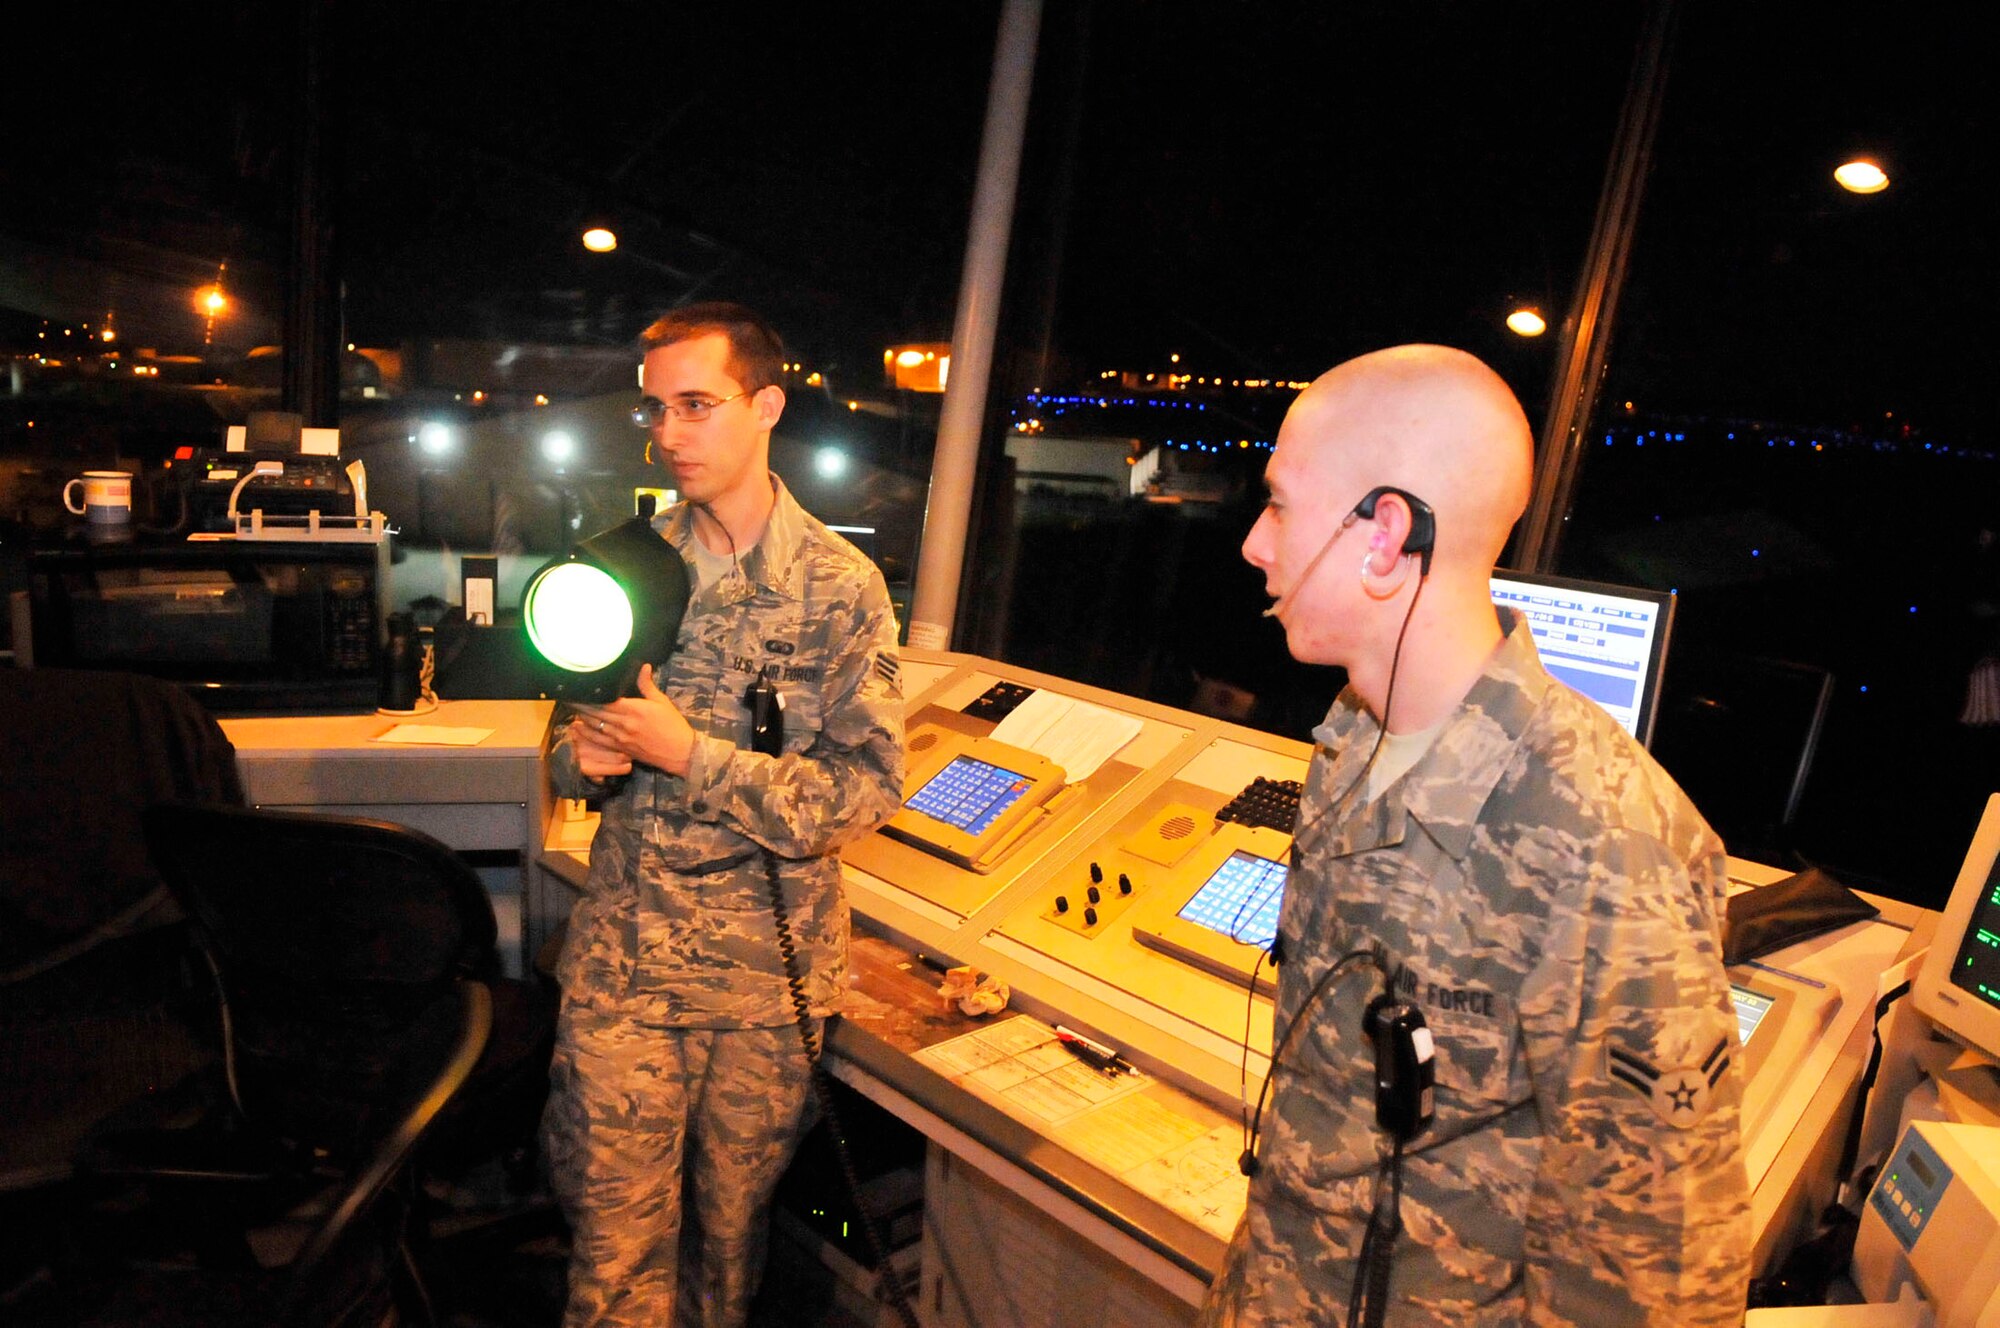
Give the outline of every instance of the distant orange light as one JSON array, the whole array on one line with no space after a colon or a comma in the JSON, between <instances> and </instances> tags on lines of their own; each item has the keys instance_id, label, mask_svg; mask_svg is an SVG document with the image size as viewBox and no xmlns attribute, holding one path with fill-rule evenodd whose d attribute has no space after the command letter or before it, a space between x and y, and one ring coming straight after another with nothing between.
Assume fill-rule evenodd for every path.
<instances>
[{"instance_id":1,"label":"distant orange light","mask_svg":"<svg viewBox=\"0 0 2000 1328\"><path fill-rule=\"evenodd\" d=\"M584 246L588 251L595 253L605 253L613 251L617 248L618 241L614 232L605 227L593 227L583 232L581 239Z\"/></svg>"},{"instance_id":2,"label":"distant orange light","mask_svg":"<svg viewBox=\"0 0 2000 1328\"><path fill-rule=\"evenodd\" d=\"M1525 337L1534 337L1542 335L1547 329L1547 323L1540 314L1530 308L1521 308L1510 313L1505 320L1507 327L1518 335Z\"/></svg>"},{"instance_id":3,"label":"distant orange light","mask_svg":"<svg viewBox=\"0 0 2000 1328\"><path fill-rule=\"evenodd\" d=\"M1889 178L1878 163L1864 158L1858 158L1844 163L1833 172L1836 182L1843 188L1853 193L1867 195L1881 192L1889 186Z\"/></svg>"},{"instance_id":4,"label":"distant orange light","mask_svg":"<svg viewBox=\"0 0 2000 1328\"><path fill-rule=\"evenodd\" d=\"M210 285L201 288L196 292L195 305L197 311L210 318L218 317L228 309L229 300L219 285Z\"/></svg>"}]
</instances>

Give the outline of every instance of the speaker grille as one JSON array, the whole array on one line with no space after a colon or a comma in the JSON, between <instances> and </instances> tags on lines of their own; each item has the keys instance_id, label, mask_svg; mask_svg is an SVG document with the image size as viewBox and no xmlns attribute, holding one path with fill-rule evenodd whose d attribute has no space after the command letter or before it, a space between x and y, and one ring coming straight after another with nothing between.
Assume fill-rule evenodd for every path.
<instances>
[{"instance_id":1,"label":"speaker grille","mask_svg":"<svg viewBox=\"0 0 2000 1328\"><path fill-rule=\"evenodd\" d=\"M1184 815L1177 815L1163 823L1159 829L1159 835L1163 840L1172 841L1182 839L1193 833L1196 827L1192 818Z\"/></svg>"},{"instance_id":2,"label":"speaker grille","mask_svg":"<svg viewBox=\"0 0 2000 1328\"><path fill-rule=\"evenodd\" d=\"M910 739L907 746L910 751L921 752L935 746L939 739L937 733L930 731L925 731Z\"/></svg>"}]
</instances>

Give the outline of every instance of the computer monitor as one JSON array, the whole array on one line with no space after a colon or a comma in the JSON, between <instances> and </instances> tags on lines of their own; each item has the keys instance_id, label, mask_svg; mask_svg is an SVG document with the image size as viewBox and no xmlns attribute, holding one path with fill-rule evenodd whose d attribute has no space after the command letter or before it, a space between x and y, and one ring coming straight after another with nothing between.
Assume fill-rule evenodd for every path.
<instances>
[{"instance_id":1,"label":"computer monitor","mask_svg":"<svg viewBox=\"0 0 2000 1328\"><path fill-rule=\"evenodd\" d=\"M1674 593L1500 569L1490 578L1493 602L1527 616L1542 662L1553 676L1600 705L1641 743L1650 745L1675 605Z\"/></svg>"},{"instance_id":2,"label":"computer monitor","mask_svg":"<svg viewBox=\"0 0 2000 1328\"><path fill-rule=\"evenodd\" d=\"M2000 792L1990 796L1911 994L1916 1006L1940 1031L1991 1060L2000 1062Z\"/></svg>"}]
</instances>

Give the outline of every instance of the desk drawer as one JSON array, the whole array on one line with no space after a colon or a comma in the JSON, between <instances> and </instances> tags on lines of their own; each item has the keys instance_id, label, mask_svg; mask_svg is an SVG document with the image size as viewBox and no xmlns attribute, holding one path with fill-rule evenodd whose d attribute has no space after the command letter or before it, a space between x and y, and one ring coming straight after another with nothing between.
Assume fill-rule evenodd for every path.
<instances>
[{"instance_id":1,"label":"desk drawer","mask_svg":"<svg viewBox=\"0 0 2000 1328\"><path fill-rule=\"evenodd\" d=\"M247 759L239 753L239 768L249 802L273 806L336 807L364 804L473 803L526 801L533 761L434 757L421 760L335 757Z\"/></svg>"}]
</instances>

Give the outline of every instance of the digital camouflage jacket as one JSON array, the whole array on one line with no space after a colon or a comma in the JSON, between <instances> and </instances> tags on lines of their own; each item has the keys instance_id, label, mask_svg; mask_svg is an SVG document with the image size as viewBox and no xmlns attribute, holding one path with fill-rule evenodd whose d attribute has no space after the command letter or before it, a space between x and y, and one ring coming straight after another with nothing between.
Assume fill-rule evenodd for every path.
<instances>
[{"instance_id":1,"label":"digital camouflage jacket","mask_svg":"<svg viewBox=\"0 0 2000 1328\"><path fill-rule=\"evenodd\" d=\"M613 1004L644 1025L755 1028L793 1020L763 860L765 849L776 855L791 932L808 967L807 993L818 1015L832 1011L845 984L849 919L836 851L888 819L900 804L903 777L902 698L895 615L881 574L858 550L804 511L774 475L777 502L762 537L721 580L696 592L681 626L674 658L655 675L697 733L685 778L640 765L625 778L600 784L581 777L560 716L549 758L559 795L602 797L585 892L574 908L558 975L570 1000ZM776 758L751 752L745 692L763 672L783 696L784 754ZM679 550L694 538L687 503L655 517L655 527Z\"/></svg>"},{"instance_id":2,"label":"digital camouflage jacket","mask_svg":"<svg viewBox=\"0 0 2000 1328\"><path fill-rule=\"evenodd\" d=\"M1436 1120L1407 1148L1387 1319L1391 1325L1737 1325L1744 1309L1750 1247L1736 1025L1720 953L1726 889L1723 845L1667 775L1601 709L1553 679L1541 665L1525 620L1518 620L1426 755L1372 802L1329 805L1361 775L1379 727L1348 690L1318 730L1280 923L1284 946L1276 1013L1278 1034L1305 1018L1280 1064L1249 1207L1206 1308L1208 1323L1292 1325L1344 1322L1358 1252L1390 1141L1374 1122L1373 1057L1362 1036L1364 1008L1386 982L1372 961L1351 962L1307 1011L1306 994L1343 954L1379 946L1397 993L1420 1006L1435 1040Z\"/></svg>"}]
</instances>

